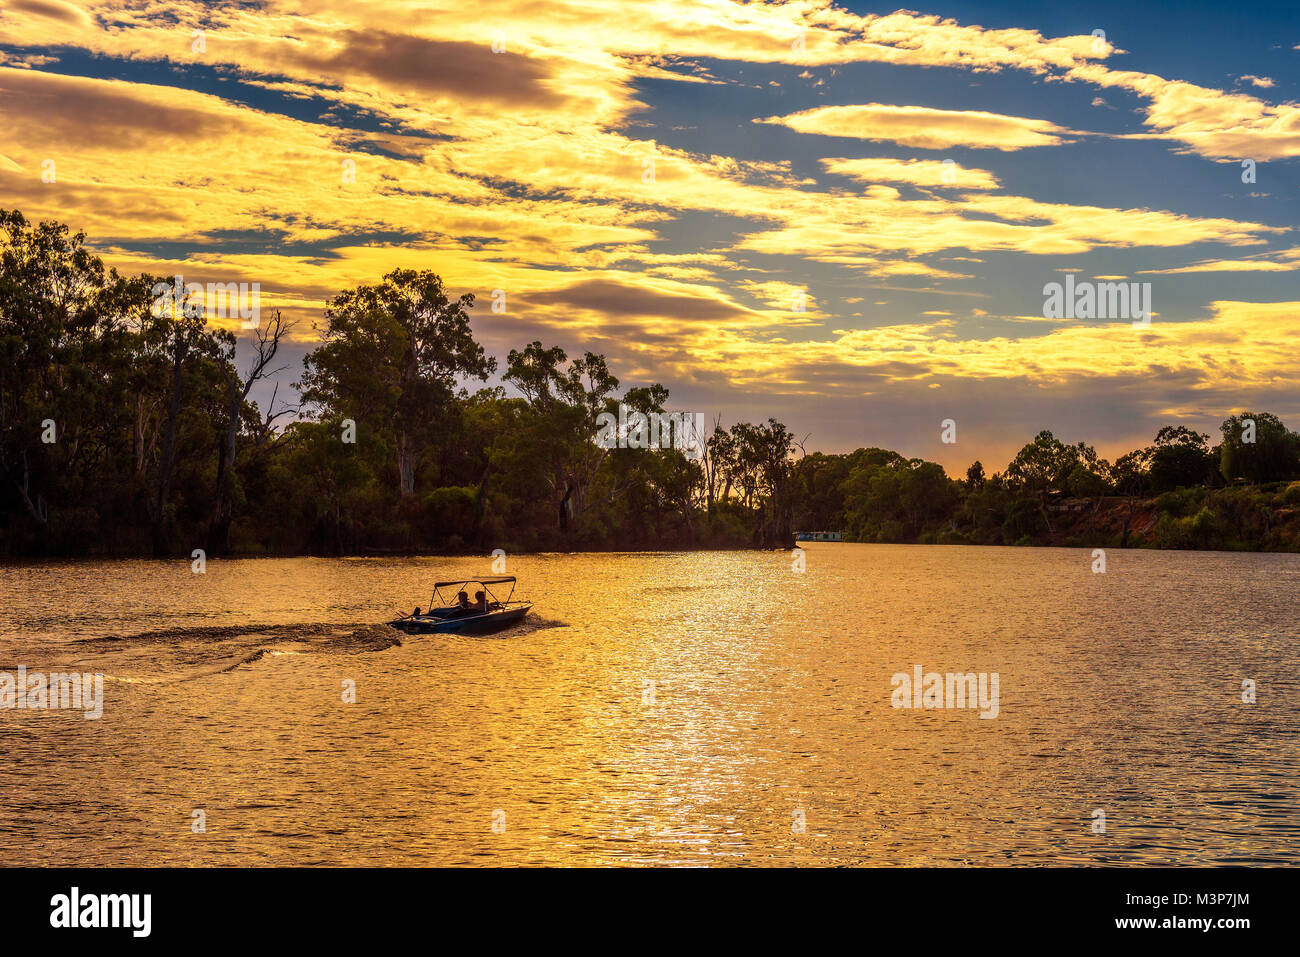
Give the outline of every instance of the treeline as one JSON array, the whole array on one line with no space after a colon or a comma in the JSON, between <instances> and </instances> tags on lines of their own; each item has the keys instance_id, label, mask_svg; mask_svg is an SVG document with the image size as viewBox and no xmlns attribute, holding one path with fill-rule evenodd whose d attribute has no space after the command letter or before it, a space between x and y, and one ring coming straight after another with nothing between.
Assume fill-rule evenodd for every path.
<instances>
[{"instance_id":1,"label":"treeline","mask_svg":"<svg viewBox=\"0 0 1300 957\"><path fill-rule=\"evenodd\" d=\"M160 309L156 288L172 283L172 276L120 277L86 249L85 238L54 222L31 224L17 211L0 211L0 555L187 554L200 547L210 554L374 554L455 550L703 547L783 544L791 539L790 458L795 438L779 423L741 424L719 434L702 457L675 449L602 448L594 442L596 416L624 406L642 414L664 411L669 392L659 384L623 389L600 355L573 357L535 341L510 352L504 370L474 340L468 320L472 296L451 297L434 273L400 270L329 300L318 346L307 356L294 406L276 394L266 409L251 398L257 385L284 371L283 348L291 329L278 313L266 316L248 334L252 357L237 365L234 334L207 326L200 305L184 292ZM519 395L498 387L466 388L498 371Z\"/></svg>"},{"instance_id":2,"label":"treeline","mask_svg":"<svg viewBox=\"0 0 1300 957\"><path fill-rule=\"evenodd\" d=\"M1069 446L1043 431L999 474L988 476L977 461L962 480L950 479L939 465L873 448L842 455L805 454L793 434L777 421L712 428L697 448L604 447L595 440L597 417L623 408L620 423L667 411L668 390L659 384L622 388L601 355L574 357L535 341L509 353L502 369L475 340L470 325L471 296L452 297L434 273L400 270L330 299L292 400L274 392L266 409L251 397L281 372L290 324L273 312L248 331L248 353L237 363L234 334L207 326L200 306L181 295L160 309L157 288L172 277L120 277L86 249L84 236L55 223L30 224L18 211L0 211L0 555L155 554L378 554L455 551L788 546L796 529L836 529L859 541L1006 544L1156 544L1169 546L1299 548L1300 476L1300 441L1274 415L1245 413L1224 422L1222 442L1179 426L1160 430L1153 445L1107 463L1085 444ZM484 384L496 372L513 392Z\"/></svg>"},{"instance_id":3,"label":"treeline","mask_svg":"<svg viewBox=\"0 0 1300 957\"><path fill-rule=\"evenodd\" d=\"M982 462L972 463L962 480L952 480L938 464L880 449L861 449L846 455L810 454L793 463L795 520L800 529L841 529L849 541L1003 545L1129 546L1300 551L1300 438L1272 413L1245 412L1222 421L1220 442L1184 426L1164 426L1151 444L1108 462L1086 443L1068 445L1044 430L1018 452L1003 472L987 475Z\"/></svg>"}]
</instances>

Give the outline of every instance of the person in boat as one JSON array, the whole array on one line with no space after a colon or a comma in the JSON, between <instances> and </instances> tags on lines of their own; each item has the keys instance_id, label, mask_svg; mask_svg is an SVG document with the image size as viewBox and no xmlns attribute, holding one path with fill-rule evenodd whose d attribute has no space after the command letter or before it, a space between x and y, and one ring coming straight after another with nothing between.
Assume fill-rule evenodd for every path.
<instances>
[{"instance_id":1,"label":"person in boat","mask_svg":"<svg viewBox=\"0 0 1300 957\"><path fill-rule=\"evenodd\" d=\"M457 595L457 609L462 612L467 612L472 610L467 591L462 589Z\"/></svg>"},{"instance_id":2,"label":"person in boat","mask_svg":"<svg viewBox=\"0 0 1300 957\"><path fill-rule=\"evenodd\" d=\"M475 593L475 600L473 610L478 613L482 614L488 612L488 602L484 591L480 590Z\"/></svg>"}]
</instances>

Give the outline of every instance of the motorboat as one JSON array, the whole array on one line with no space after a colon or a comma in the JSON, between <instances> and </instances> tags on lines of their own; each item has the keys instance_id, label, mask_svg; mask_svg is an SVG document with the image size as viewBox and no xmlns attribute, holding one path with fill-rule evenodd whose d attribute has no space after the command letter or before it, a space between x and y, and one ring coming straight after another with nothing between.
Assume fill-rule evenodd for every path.
<instances>
[{"instance_id":1,"label":"motorboat","mask_svg":"<svg viewBox=\"0 0 1300 957\"><path fill-rule=\"evenodd\" d=\"M428 610L422 613L418 606L411 615L402 616L390 622L390 626L409 634L453 633L458 634L485 634L497 632L522 622L532 606L532 602L512 600L517 583L515 576L436 582ZM457 594L462 591L472 594L471 588L465 586L480 586L485 595L486 610L472 602L465 606L456 600ZM503 600L496 593L502 591L507 584L511 587Z\"/></svg>"}]
</instances>

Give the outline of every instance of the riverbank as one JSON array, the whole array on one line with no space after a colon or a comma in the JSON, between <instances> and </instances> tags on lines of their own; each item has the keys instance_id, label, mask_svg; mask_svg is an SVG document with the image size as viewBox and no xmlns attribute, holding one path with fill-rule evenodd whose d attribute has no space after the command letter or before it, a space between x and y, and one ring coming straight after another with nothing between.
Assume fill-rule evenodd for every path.
<instances>
[{"instance_id":1,"label":"riverbank","mask_svg":"<svg viewBox=\"0 0 1300 957\"><path fill-rule=\"evenodd\" d=\"M1244 486L1222 489L1187 488L1148 498L1105 496L1089 498L1055 498L1038 503L1033 513L1015 515L1016 521L994 530L973 523L919 537L917 543L1036 545L1075 547L1136 547L1157 549L1268 552L1300 552L1300 482L1271 488Z\"/></svg>"},{"instance_id":2,"label":"riverbank","mask_svg":"<svg viewBox=\"0 0 1300 957\"><path fill-rule=\"evenodd\" d=\"M1037 547L1048 546L1300 553L1300 483L1279 483L1274 487L1242 486L1220 489L1187 488L1151 497L1050 497L1040 500L1019 499L990 516L973 498L953 516L933 523L916 535L899 534L901 526L886 528L865 544L933 544ZM377 547L343 551L277 549L256 544L252 536L235 535L236 547L220 555L227 558L292 558L296 557L405 558L436 555L469 557L490 554L499 547L506 555L553 554L664 553L789 550L798 544L792 535L780 543L754 544L733 528L693 541L676 531L660 541L576 541L569 549L556 541L548 547L524 548L505 540L471 546L446 543L446 539L413 544L408 548ZM154 557L143 535L119 548L105 548L102 541L84 540L85 550L50 552L6 552L0 541L0 562L30 559L142 559ZM845 532L844 542L865 542L861 537ZM194 560L192 549L169 557ZM204 549L204 559L219 557ZM701 515L700 528L710 527Z\"/></svg>"}]
</instances>

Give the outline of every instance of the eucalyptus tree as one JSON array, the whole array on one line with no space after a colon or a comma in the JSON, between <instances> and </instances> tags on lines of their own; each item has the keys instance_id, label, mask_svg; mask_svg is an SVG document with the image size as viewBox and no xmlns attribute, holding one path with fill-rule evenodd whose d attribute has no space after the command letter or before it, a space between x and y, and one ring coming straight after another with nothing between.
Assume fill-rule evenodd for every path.
<instances>
[{"instance_id":1,"label":"eucalyptus tree","mask_svg":"<svg viewBox=\"0 0 1300 957\"><path fill-rule=\"evenodd\" d=\"M253 352L247 372L241 377L235 366L236 341L234 335L224 331L217 334L226 375L225 420L224 436L219 445L216 479L208 536L208 551L221 552L228 549L236 470L235 466L238 438L251 391L259 381L273 377L288 367L273 365L283 340L293 326L285 320L277 309L265 324L258 322L250 336ZM293 411L291 407L276 408L277 388L272 395L265 417L260 416L256 427L264 434L276 419Z\"/></svg>"},{"instance_id":2,"label":"eucalyptus tree","mask_svg":"<svg viewBox=\"0 0 1300 957\"><path fill-rule=\"evenodd\" d=\"M573 522L592 505L587 496L610 450L595 441L596 417L617 407L613 397L619 381L609 370L604 356L588 352L571 362L561 347L544 348L540 341L532 341L522 350L510 350L504 379L516 387L528 402L532 416L521 443L540 465L558 530L567 535Z\"/></svg>"},{"instance_id":3,"label":"eucalyptus tree","mask_svg":"<svg viewBox=\"0 0 1300 957\"><path fill-rule=\"evenodd\" d=\"M305 358L306 372L302 381L304 402L322 411L325 416L352 419L358 427L374 430L391 444L399 494L404 498L414 496L419 458L436 450L452 416L458 415L457 384L467 378L487 379L497 366L472 336L468 312L474 297L468 293L452 300L435 272L397 269L386 275L378 285L364 285L342 292L327 303L322 343Z\"/></svg>"},{"instance_id":4,"label":"eucalyptus tree","mask_svg":"<svg viewBox=\"0 0 1300 957\"><path fill-rule=\"evenodd\" d=\"M1220 452L1220 471L1226 480L1244 479L1252 483L1272 482L1300 477L1300 435L1291 432L1277 416L1266 412L1245 412L1228 417L1220 426L1223 439Z\"/></svg>"},{"instance_id":5,"label":"eucalyptus tree","mask_svg":"<svg viewBox=\"0 0 1300 957\"><path fill-rule=\"evenodd\" d=\"M85 235L53 221L30 224L19 211L0 211L0 513L12 501L26 520L26 534L34 534L40 550L47 544L51 522L61 525L60 507L75 508L81 518L65 522L64 535L79 535L78 521L88 520L99 502L120 496L130 477L122 474L132 431L125 385L134 366L138 327L148 322L150 302L148 277L124 278L108 268L85 246ZM16 516L2 515L6 526Z\"/></svg>"}]
</instances>

